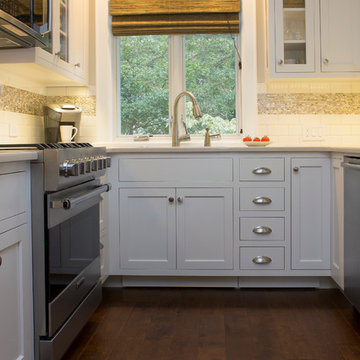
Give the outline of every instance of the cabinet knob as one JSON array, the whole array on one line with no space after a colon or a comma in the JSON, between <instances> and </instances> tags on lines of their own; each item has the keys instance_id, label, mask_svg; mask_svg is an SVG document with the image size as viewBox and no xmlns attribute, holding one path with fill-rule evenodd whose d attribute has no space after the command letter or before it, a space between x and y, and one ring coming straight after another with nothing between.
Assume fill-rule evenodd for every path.
<instances>
[{"instance_id":1,"label":"cabinet knob","mask_svg":"<svg viewBox=\"0 0 360 360\"><path fill-rule=\"evenodd\" d=\"M177 199L178 203L183 203L183 197L178 197Z\"/></svg>"},{"instance_id":2,"label":"cabinet knob","mask_svg":"<svg viewBox=\"0 0 360 360\"><path fill-rule=\"evenodd\" d=\"M2 257L0 255L0 267L2 264Z\"/></svg>"},{"instance_id":3,"label":"cabinet knob","mask_svg":"<svg viewBox=\"0 0 360 360\"><path fill-rule=\"evenodd\" d=\"M80 63L76 63L75 65L74 63L74 66L80 68L81 66L81 64Z\"/></svg>"},{"instance_id":4,"label":"cabinet knob","mask_svg":"<svg viewBox=\"0 0 360 360\"><path fill-rule=\"evenodd\" d=\"M323 63L326 65L330 64L329 63L329 59L325 58L324 57Z\"/></svg>"},{"instance_id":5,"label":"cabinet knob","mask_svg":"<svg viewBox=\"0 0 360 360\"><path fill-rule=\"evenodd\" d=\"M173 203L174 202L174 198L173 197L169 197L168 199L169 203Z\"/></svg>"},{"instance_id":6,"label":"cabinet knob","mask_svg":"<svg viewBox=\"0 0 360 360\"><path fill-rule=\"evenodd\" d=\"M294 167L293 170L295 172L299 172L299 168L298 167Z\"/></svg>"},{"instance_id":7,"label":"cabinet knob","mask_svg":"<svg viewBox=\"0 0 360 360\"><path fill-rule=\"evenodd\" d=\"M284 63L283 59L279 59L278 62L279 65L282 65Z\"/></svg>"},{"instance_id":8,"label":"cabinet knob","mask_svg":"<svg viewBox=\"0 0 360 360\"><path fill-rule=\"evenodd\" d=\"M269 257L265 256L256 256L256 257L252 259L252 262L256 264L268 264L273 260Z\"/></svg>"},{"instance_id":9,"label":"cabinet knob","mask_svg":"<svg viewBox=\"0 0 360 360\"><path fill-rule=\"evenodd\" d=\"M256 197L256 198L252 200L254 204L261 205L266 205L271 203L273 201L270 198L261 196L260 196Z\"/></svg>"},{"instance_id":10,"label":"cabinet knob","mask_svg":"<svg viewBox=\"0 0 360 360\"><path fill-rule=\"evenodd\" d=\"M55 55L56 57L60 57L61 53L61 51L59 51L55 53Z\"/></svg>"}]
</instances>

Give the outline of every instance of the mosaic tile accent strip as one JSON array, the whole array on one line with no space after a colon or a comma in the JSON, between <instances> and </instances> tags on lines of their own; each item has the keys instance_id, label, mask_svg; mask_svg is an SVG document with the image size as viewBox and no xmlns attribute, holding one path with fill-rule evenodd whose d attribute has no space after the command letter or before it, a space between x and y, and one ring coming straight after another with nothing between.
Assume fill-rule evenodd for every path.
<instances>
[{"instance_id":1,"label":"mosaic tile accent strip","mask_svg":"<svg viewBox=\"0 0 360 360\"><path fill-rule=\"evenodd\" d=\"M24 114L35 115L42 116L43 112L43 106L46 101L46 96L32 92L4 85L2 88L2 92L0 96L0 110L7 111Z\"/></svg>"},{"instance_id":2,"label":"mosaic tile accent strip","mask_svg":"<svg viewBox=\"0 0 360 360\"><path fill-rule=\"evenodd\" d=\"M82 114L88 116L96 116L96 97L94 96L50 96L46 98L47 103L66 104L72 104L82 108Z\"/></svg>"},{"instance_id":3,"label":"mosaic tile accent strip","mask_svg":"<svg viewBox=\"0 0 360 360\"><path fill-rule=\"evenodd\" d=\"M17 113L32 115L43 116L43 106L48 103L73 104L82 108L84 116L96 116L96 96L53 96L49 97L36 93L4 85L2 88L2 92L0 96L0 111L7 111Z\"/></svg>"},{"instance_id":4,"label":"mosaic tile accent strip","mask_svg":"<svg viewBox=\"0 0 360 360\"><path fill-rule=\"evenodd\" d=\"M304 93L283 94L258 94L258 114L264 114L268 115L275 114L360 114L360 93L351 94L343 93L326 93L324 94Z\"/></svg>"}]
</instances>

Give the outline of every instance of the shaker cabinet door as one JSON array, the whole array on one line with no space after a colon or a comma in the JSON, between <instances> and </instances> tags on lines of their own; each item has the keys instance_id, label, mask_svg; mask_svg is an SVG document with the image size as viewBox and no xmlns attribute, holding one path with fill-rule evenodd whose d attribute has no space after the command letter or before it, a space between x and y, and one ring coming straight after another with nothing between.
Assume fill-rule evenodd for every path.
<instances>
[{"instance_id":1,"label":"shaker cabinet door","mask_svg":"<svg viewBox=\"0 0 360 360\"><path fill-rule=\"evenodd\" d=\"M360 29L360 23L359 19L360 9L360 0L320 0L321 24L321 72L356 72L360 71L360 43L359 39Z\"/></svg>"},{"instance_id":2,"label":"shaker cabinet door","mask_svg":"<svg viewBox=\"0 0 360 360\"><path fill-rule=\"evenodd\" d=\"M217 189L213 188L205 189L177 189L177 264L178 269L233 269L232 250L233 246L232 193L232 189Z\"/></svg>"},{"instance_id":3,"label":"shaker cabinet door","mask_svg":"<svg viewBox=\"0 0 360 360\"><path fill-rule=\"evenodd\" d=\"M119 201L120 207L120 266L124 269L175 269L176 265L175 250L175 228L175 189L153 189L137 188L135 189L120 189Z\"/></svg>"},{"instance_id":4,"label":"shaker cabinet door","mask_svg":"<svg viewBox=\"0 0 360 360\"><path fill-rule=\"evenodd\" d=\"M328 159L299 159L292 159L292 269L305 269L309 270L324 269L330 269L330 168Z\"/></svg>"}]
</instances>

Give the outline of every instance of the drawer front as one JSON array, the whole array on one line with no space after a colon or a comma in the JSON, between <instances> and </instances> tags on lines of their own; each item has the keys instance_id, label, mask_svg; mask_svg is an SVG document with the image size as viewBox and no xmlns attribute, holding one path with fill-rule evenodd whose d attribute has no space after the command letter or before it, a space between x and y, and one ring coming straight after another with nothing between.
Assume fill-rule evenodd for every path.
<instances>
[{"instance_id":1,"label":"drawer front","mask_svg":"<svg viewBox=\"0 0 360 360\"><path fill-rule=\"evenodd\" d=\"M245 211L249 210L252 211L283 211L285 208L285 188L240 188L240 210Z\"/></svg>"},{"instance_id":2,"label":"drawer front","mask_svg":"<svg viewBox=\"0 0 360 360\"><path fill-rule=\"evenodd\" d=\"M284 247L240 247L240 269L247 270L283 270L285 267L285 260L284 258L285 254Z\"/></svg>"},{"instance_id":3,"label":"drawer front","mask_svg":"<svg viewBox=\"0 0 360 360\"><path fill-rule=\"evenodd\" d=\"M278 158L262 158L258 159L240 159L240 181L284 181L284 159Z\"/></svg>"},{"instance_id":4,"label":"drawer front","mask_svg":"<svg viewBox=\"0 0 360 360\"><path fill-rule=\"evenodd\" d=\"M1 202L0 209L0 221L17 215L22 213L26 211L27 198L26 197L26 172L17 172L8 174L0 175Z\"/></svg>"},{"instance_id":5,"label":"drawer front","mask_svg":"<svg viewBox=\"0 0 360 360\"><path fill-rule=\"evenodd\" d=\"M266 218L261 217L257 218L240 218L240 240L265 241L284 241L284 228L285 222L284 218Z\"/></svg>"},{"instance_id":6,"label":"drawer front","mask_svg":"<svg viewBox=\"0 0 360 360\"><path fill-rule=\"evenodd\" d=\"M200 182L225 181L233 181L233 166L232 159L204 158L175 158L169 159L155 158L151 159L147 158L121 158L119 161L119 182L155 182L178 181Z\"/></svg>"}]
</instances>

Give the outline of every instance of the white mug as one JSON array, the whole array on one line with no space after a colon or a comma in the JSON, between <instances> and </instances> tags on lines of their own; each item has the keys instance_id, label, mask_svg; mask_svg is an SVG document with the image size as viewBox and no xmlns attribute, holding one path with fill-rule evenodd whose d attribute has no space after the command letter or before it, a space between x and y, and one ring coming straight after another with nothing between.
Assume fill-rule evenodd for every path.
<instances>
[{"instance_id":1,"label":"white mug","mask_svg":"<svg viewBox=\"0 0 360 360\"><path fill-rule=\"evenodd\" d=\"M61 141L64 142L71 142L77 134L78 130L77 128L71 125L61 125L60 127L60 131Z\"/></svg>"}]
</instances>

